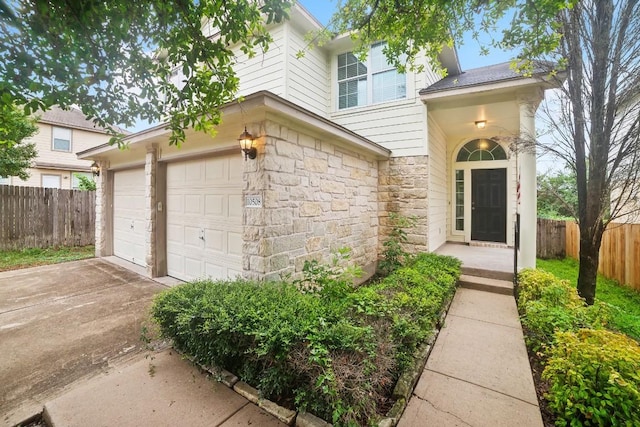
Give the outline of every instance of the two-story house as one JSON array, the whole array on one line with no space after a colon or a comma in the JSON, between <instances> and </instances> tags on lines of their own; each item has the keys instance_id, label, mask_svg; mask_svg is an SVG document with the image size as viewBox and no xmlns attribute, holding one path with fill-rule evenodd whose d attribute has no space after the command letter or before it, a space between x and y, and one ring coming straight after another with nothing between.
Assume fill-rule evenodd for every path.
<instances>
[{"instance_id":1,"label":"two-story house","mask_svg":"<svg viewBox=\"0 0 640 427\"><path fill-rule=\"evenodd\" d=\"M549 83L538 77L520 77L505 64L461 71L455 50L445 49L439 58L449 75L443 79L425 59L425 71L400 73L388 64L382 52L383 44L373 45L365 63L353 56L350 37L340 37L297 58L297 52L306 47L305 33L322 27L301 5L294 6L290 20L269 28L274 41L267 53L250 59L238 51L236 69L245 101L222 106L223 120L215 137L189 130L182 149L168 145L169 132L162 125L128 136L129 150L122 151L107 144L79 153L79 158L98 162L102 171L97 182L96 255L115 255L145 267L150 276L171 276L186 280L205 276L224 278L239 275L273 280L286 274L299 275L306 259L327 259L331 251L348 245L355 263L373 270L388 229L390 211L417 217L417 226L409 230L410 247L416 251L433 251L448 241L473 244L513 246L516 212L521 213L521 265L535 265L536 189L535 152L513 149L515 141L524 140L535 131L535 111ZM256 149L241 153L238 143L239 135Z\"/></svg>"},{"instance_id":2,"label":"two-story house","mask_svg":"<svg viewBox=\"0 0 640 427\"><path fill-rule=\"evenodd\" d=\"M64 110L54 106L49 110L37 114L37 120L38 132L32 137L24 141L28 143L35 143L38 154L31 167L28 171L30 176L28 180L24 181L17 177L6 177L0 178L0 184L20 186L29 186L68 189L76 189L79 185L78 175L93 177L90 167L93 161L77 159L76 153L107 143L110 137L104 129L96 127L92 121L86 119L82 112L75 108Z\"/></svg>"}]
</instances>

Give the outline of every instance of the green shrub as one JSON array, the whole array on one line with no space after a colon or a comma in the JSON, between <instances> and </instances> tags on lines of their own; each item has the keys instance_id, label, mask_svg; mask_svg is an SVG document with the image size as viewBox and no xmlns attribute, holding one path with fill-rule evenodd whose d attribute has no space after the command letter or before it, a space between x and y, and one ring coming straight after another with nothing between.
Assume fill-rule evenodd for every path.
<instances>
[{"instance_id":1,"label":"green shrub","mask_svg":"<svg viewBox=\"0 0 640 427\"><path fill-rule=\"evenodd\" d=\"M521 311L527 302L540 299L543 290L549 286L561 283L561 280L554 275L543 270L529 269L523 269L518 275L518 307Z\"/></svg>"},{"instance_id":2,"label":"green shrub","mask_svg":"<svg viewBox=\"0 0 640 427\"><path fill-rule=\"evenodd\" d=\"M380 282L355 288L332 267L314 265L307 275L303 293L295 284L279 283L257 283L241 280L230 282L193 282L176 287L157 295L151 311L163 335L173 339L174 346L206 365L215 365L234 372L247 382L260 389L265 397L280 401L292 401L298 409L310 411L338 425L362 425L376 419L378 408L385 403L386 396L421 342L429 336L446 301L453 293L459 272L459 262L455 259L424 254L415 258L410 264Z\"/></svg>"},{"instance_id":3,"label":"green shrub","mask_svg":"<svg viewBox=\"0 0 640 427\"><path fill-rule=\"evenodd\" d=\"M550 387L547 397L550 407L558 416L556 425L617 426L640 426L640 347L637 342L623 335L603 330L581 330L577 332L559 332L556 337L556 343L552 350L542 377L550 381Z\"/></svg>"},{"instance_id":4,"label":"green shrub","mask_svg":"<svg viewBox=\"0 0 640 427\"><path fill-rule=\"evenodd\" d=\"M560 280L551 274L543 271L533 270L525 270L519 274L520 291L518 303L521 313L522 324L527 328L526 342L529 347L535 351L544 350L553 344L556 331L576 331L582 328L591 328L600 329L607 325L610 317L610 310L606 304L597 302L592 306L587 306L577 293L576 289L566 281Z\"/></svg>"}]
</instances>

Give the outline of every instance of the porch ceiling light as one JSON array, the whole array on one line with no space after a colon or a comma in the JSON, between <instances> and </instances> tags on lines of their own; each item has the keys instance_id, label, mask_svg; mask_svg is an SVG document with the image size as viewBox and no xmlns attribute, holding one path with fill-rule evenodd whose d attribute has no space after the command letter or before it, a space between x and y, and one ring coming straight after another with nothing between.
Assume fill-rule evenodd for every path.
<instances>
[{"instance_id":1,"label":"porch ceiling light","mask_svg":"<svg viewBox=\"0 0 640 427\"><path fill-rule=\"evenodd\" d=\"M245 127L244 132L239 136L238 141L240 145L241 149L245 156L245 162L247 158L251 159L255 159L257 155L257 150L254 145L255 139L253 135L247 131L246 126Z\"/></svg>"},{"instance_id":2,"label":"porch ceiling light","mask_svg":"<svg viewBox=\"0 0 640 427\"><path fill-rule=\"evenodd\" d=\"M100 167L95 160L90 167L91 171L93 174L96 177L100 175Z\"/></svg>"},{"instance_id":3,"label":"porch ceiling light","mask_svg":"<svg viewBox=\"0 0 640 427\"><path fill-rule=\"evenodd\" d=\"M486 126L487 121L485 120L481 120L479 121L475 121L475 126L479 129L484 129Z\"/></svg>"}]
</instances>

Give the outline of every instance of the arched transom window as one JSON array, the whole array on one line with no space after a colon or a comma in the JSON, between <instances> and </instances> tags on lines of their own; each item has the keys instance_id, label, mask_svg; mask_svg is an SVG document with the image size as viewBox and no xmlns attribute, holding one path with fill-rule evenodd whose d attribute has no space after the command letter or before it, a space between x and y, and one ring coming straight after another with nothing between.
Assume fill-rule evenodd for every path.
<instances>
[{"instance_id":1,"label":"arched transom window","mask_svg":"<svg viewBox=\"0 0 640 427\"><path fill-rule=\"evenodd\" d=\"M469 142L462 147L459 152L456 160L457 162L480 161L502 160L506 160L507 156L505 150L496 142L490 139L476 139Z\"/></svg>"}]
</instances>

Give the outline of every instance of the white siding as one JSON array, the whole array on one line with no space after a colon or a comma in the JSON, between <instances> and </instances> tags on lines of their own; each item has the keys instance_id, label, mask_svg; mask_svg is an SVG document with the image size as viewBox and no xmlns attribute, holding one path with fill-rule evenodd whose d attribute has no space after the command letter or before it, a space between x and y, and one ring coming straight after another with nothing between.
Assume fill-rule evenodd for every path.
<instances>
[{"instance_id":1,"label":"white siding","mask_svg":"<svg viewBox=\"0 0 640 427\"><path fill-rule=\"evenodd\" d=\"M303 35L288 23L288 62L287 99L294 103L326 118L329 110L330 90L330 55L323 50L317 47L309 49ZM305 55L301 59L296 56L299 51L305 51Z\"/></svg>"},{"instance_id":2,"label":"white siding","mask_svg":"<svg viewBox=\"0 0 640 427\"><path fill-rule=\"evenodd\" d=\"M349 109L333 114L332 120L337 123L393 151L393 156L427 155L426 126L424 115L425 107L416 96L411 99Z\"/></svg>"},{"instance_id":3,"label":"white siding","mask_svg":"<svg viewBox=\"0 0 640 427\"><path fill-rule=\"evenodd\" d=\"M427 145L427 135L426 108L419 98L419 91L428 86L439 79L438 75L427 65L425 71L417 74L407 70L407 98L405 99L341 110L337 109L337 88L336 55L331 58L331 120L393 151L393 156L408 156L428 154Z\"/></svg>"},{"instance_id":4,"label":"white siding","mask_svg":"<svg viewBox=\"0 0 640 427\"><path fill-rule=\"evenodd\" d=\"M429 236L429 250L434 251L440 246L445 243L447 235L447 162L446 137L442 131L433 119L429 118L428 125L429 145L429 200L428 204L429 213L428 218L429 224L428 228Z\"/></svg>"},{"instance_id":5,"label":"white siding","mask_svg":"<svg viewBox=\"0 0 640 427\"><path fill-rule=\"evenodd\" d=\"M286 57L286 34L284 25L279 25L271 30L272 41L267 52L257 52L253 58L250 58L238 49L236 49L236 64L234 68L240 81L239 95L245 96L263 90L269 91L279 96L285 97L285 77L286 69L284 65Z\"/></svg>"}]
</instances>

